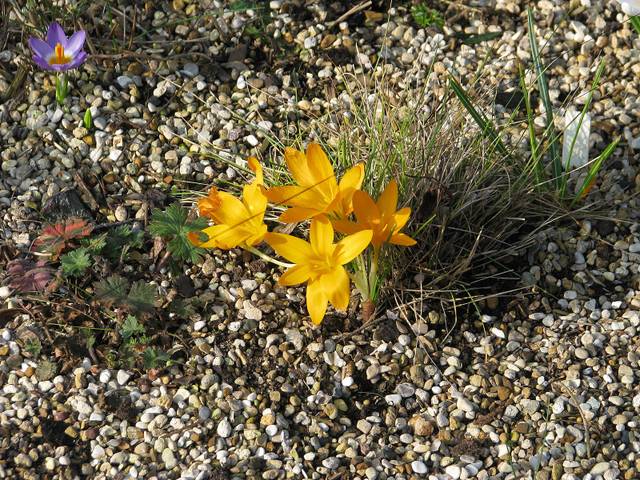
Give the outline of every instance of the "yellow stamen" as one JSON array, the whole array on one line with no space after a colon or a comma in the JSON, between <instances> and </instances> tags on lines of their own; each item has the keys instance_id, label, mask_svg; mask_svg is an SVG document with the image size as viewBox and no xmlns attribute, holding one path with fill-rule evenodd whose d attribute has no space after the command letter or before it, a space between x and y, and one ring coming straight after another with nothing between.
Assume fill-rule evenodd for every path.
<instances>
[{"instance_id":1,"label":"yellow stamen","mask_svg":"<svg viewBox=\"0 0 640 480\"><path fill-rule=\"evenodd\" d=\"M55 47L55 54L50 57L49 62L50 65L61 65L69 63L71 61L71 57L65 55L64 47L61 43L57 43Z\"/></svg>"}]
</instances>

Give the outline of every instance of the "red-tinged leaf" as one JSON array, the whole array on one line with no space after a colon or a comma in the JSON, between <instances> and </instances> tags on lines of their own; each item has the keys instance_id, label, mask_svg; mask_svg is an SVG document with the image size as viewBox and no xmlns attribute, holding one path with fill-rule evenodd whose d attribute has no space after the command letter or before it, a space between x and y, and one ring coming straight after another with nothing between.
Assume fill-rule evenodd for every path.
<instances>
[{"instance_id":1,"label":"red-tinged leaf","mask_svg":"<svg viewBox=\"0 0 640 480\"><path fill-rule=\"evenodd\" d=\"M86 220L77 218L70 218L65 221L45 226L40 235L33 243L33 248L37 251L43 253L49 253L54 260L76 239L86 237L91 233L93 226L88 224Z\"/></svg>"},{"instance_id":2,"label":"red-tinged leaf","mask_svg":"<svg viewBox=\"0 0 640 480\"><path fill-rule=\"evenodd\" d=\"M20 293L32 292L36 291L41 292L50 291L54 284L53 269L49 267L46 261L39 261L35 263L32 261L24 259L10 261L7 267L7 271L10 287Z\"/></svg>"}]
</instances>

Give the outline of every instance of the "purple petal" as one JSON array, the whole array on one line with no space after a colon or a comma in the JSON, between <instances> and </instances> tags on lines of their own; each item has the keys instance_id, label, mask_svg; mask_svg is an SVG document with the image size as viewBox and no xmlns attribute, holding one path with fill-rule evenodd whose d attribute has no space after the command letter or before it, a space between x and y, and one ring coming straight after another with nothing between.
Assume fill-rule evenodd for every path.
<instances>
[{"instance_id":1,"label":"purple petal","mask_svg":"<svg viewBox=\"0 0 640 480\"><path fill-rule=\"evenodd\" d=\"M53 48L55 48L56 44L59 43L66 48L67 42L67 38L61 26L57 22L53 22L49 27L47 33L47 43Z\"/></svg>"},{"instance_id":2,"label":"purple petal","mask_svg":"<svg viewBox=\"0 0 640 480\"><path fill-rule=\"evenodd\" d=\"M71 57L75 57L77 53L81 51L84 45L86 36L85 31L81 30L74 33L69 39L65 48L65 54Z\"/></svg>"},{"instance_id":3,"label":"purple petal","mask_svg":"<svg viewBox=\"0 0 640 480\"><path fill-rule=\"evenodd\" d=\"M63 66L67 69L73 69L78 67L84 63L87 57L87 53L83 51L76 54L76 55L72 60L71 62Z\"/></svg>"},{"instance_id":4,"label":"purple petal","mask_svg":"<svg viewBox=\"0 0 640 480\"><path fill-rule=\"evenodd\" d=\"M32 59L39 67L45 70L57 70L54 66L49 64L48 61L42 58L37 55L33 55Z\"/></svg>"},{"instance_id":5,"label":"purple petal","mask_svg":"<svg viewBox=\"0 0 640 480\"><path fill-rule=\"evenodd\" d=\"M42 40L37 38L31 37L29 40L29 45L35 55L41 58L46 61L52 53L52 47L48 44Z\"/></svg>"}]
</instances>

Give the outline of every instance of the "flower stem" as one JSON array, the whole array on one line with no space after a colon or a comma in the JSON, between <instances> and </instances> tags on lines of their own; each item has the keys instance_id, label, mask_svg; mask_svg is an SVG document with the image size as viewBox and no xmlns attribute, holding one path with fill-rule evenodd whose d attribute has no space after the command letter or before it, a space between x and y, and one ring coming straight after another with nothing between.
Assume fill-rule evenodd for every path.
<instances>
[{"instance_id":1,"label":"flower stem","mask_svg":"<svg viewBox=\"0 0 640 480\"><path fill-rule=\"evenodd\" d=\"M264 260L271 263L285 268L289 268L294 266L294 264L279 261L255 248L251 246L246 245L242 248L254 254Z\"/></svg>"},{"instance_id":2,"label":"flower stem","mask_svg":"<svg viewBox=\"0 0 640 480\"><path fill-rule=\"evenodd\" d=\"M61 106L63 105L65 99L68 94L68 79L65 73L59 73L56 77L56 92L55 94L57 103Z\"/></svg>"}]
</instances>

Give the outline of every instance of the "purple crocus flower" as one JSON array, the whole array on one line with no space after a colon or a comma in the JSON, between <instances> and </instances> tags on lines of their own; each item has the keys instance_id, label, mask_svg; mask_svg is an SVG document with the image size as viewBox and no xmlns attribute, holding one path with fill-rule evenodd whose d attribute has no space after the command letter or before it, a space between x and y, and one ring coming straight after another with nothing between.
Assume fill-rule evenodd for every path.
<instances>
[{"instance_id":1,"label":"purple crocus flower","mask_svg":"<svg viewBox=\"0 0 640 480\"><path fill-rule=\"evenodd\" d=\"M29 40L29 44L34 53L33 59L36 64L45 70L64 71L76 68L86 60L87 54L83 49L86 35L83 30L75 32L68 40L62 28L57 22L53 22L48 29L46 37L46 41L32 37Z\"/></svg>"}]
</instances>

